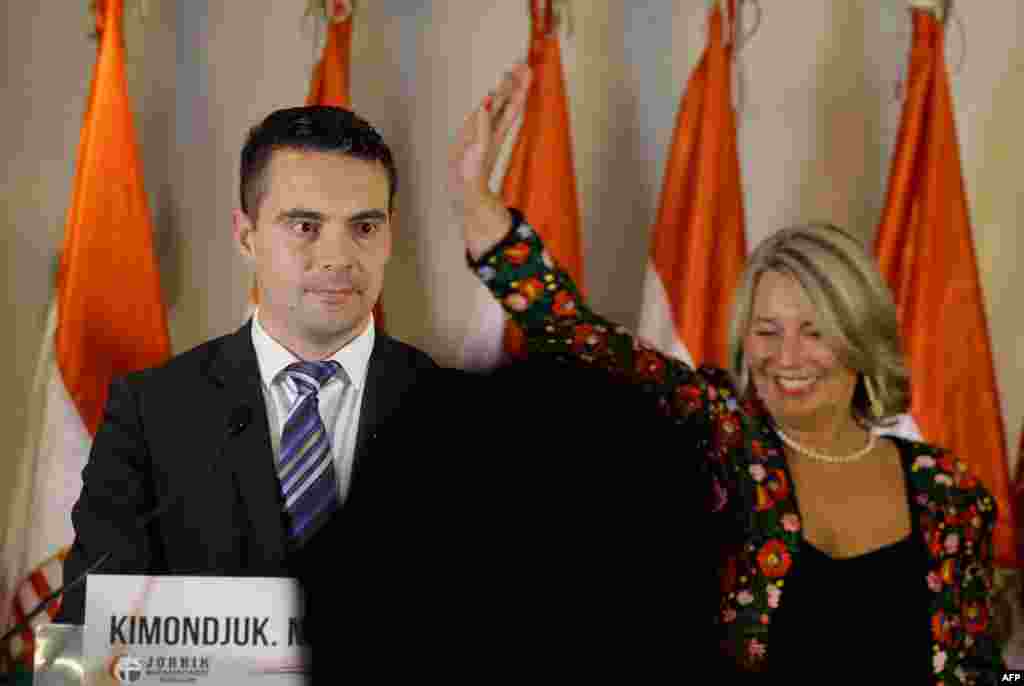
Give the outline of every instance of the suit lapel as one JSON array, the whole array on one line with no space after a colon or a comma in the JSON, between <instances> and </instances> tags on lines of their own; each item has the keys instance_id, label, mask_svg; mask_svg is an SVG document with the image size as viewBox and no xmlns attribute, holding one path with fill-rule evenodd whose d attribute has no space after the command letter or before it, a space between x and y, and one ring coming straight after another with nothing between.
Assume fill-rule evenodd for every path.
<instances>
[{"instance_id":1,"label":"suit lapel","mask_svg":"<svg viewBox=\"0 0 1024 686\"><path fill-rule=\"evenodd\" d=\"M239 418L247 419L246 425L239 429L242 423L236 421L234 431L226 428L220 453L222 468L231 472L250 525L247 563L258 566L283 562L285 557L287 538L283 516L283 508L277 475L275 471L266 410L256 353L252 343L251 320L236 333L226 337L222 346L211 360L208 373L212 381L223 389L224 400L220 410L224 416L222 426L228 427Z\"/></svg>"},{"instance_id":2,"label":"suit lapel","mask_svg":"<svg viewBox=\"0 0 1024 686\"><path fill-rule=\"evenodd\" d=\"M367 371L366 387L362 393L362 404L359 410L359 427L355 437L355 455L353 465L353 471L358 468L360 460L365 459L372 439L377 433L386 418L394 412L398 405L402 389L409 385L409 375L404 373L396 357L395 345L392 339L378 331L374 341L374 349L370 356L370 365Z\"/></svg>"},{"instance_id":3,"label":"suit lapel","mask_svg":"<svg viewBox=\"0 0 1024 686\"><path fill-rule=\"evenodd\" d=\"M224 342L211 358L207 373L212 382L223 390L223 402L218 410L224 415L220 425L226 427L219 455L223 469L231 473L249 520L250 529L247 540L258 543L258 549L249 548L247 556L250 564L280 564L288 554L288 541L278 480L274 467L272 447L257 357L251 340L251 320L238 331L224 338ZM353 482L358 478L360 461L368 454L373 438L387 420L398 408L403 397L416 381L419 370L412 365L410 356L394 339L378 332L370 359L362 401L354 455ZM243 412L249 421L235 436L227 429L233 416Z\"/></svg>"},{"instance_id":4,"label":"suit lapel","mask_svg":"<svg viewBox=\"0 0 1024 686\"><path fill-rule=\"evenodd\" d=\"M371 441L389 417L397 410L404 392L411 386L415 379L415 373L406 361L394 339L378 331L375 337L374 347L370 358L362 401L354 455L353 476L358 469L361 462L367 455Z\"/></svg>"}]
</instances>

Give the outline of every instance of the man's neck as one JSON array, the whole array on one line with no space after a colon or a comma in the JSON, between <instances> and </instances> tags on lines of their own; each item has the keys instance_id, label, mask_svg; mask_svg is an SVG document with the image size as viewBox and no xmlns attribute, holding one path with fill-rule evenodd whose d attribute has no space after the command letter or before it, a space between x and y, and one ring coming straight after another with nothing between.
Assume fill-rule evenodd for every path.
<instances>
[{"instance_id":1,"label":"man's neck","mask_svg":"<svg viewBox=\"0 0 1024 686\"><path fill-rule=\"evenodd\" d=\"M316 361L329 359L367 330L369 323L369 317L361 325L344 336L322 341L312 340L296 335L284 328L276 326L274 322L262 317L257 314L258 323L270 337L302 361Z\"/></svg>"}]
</instances>

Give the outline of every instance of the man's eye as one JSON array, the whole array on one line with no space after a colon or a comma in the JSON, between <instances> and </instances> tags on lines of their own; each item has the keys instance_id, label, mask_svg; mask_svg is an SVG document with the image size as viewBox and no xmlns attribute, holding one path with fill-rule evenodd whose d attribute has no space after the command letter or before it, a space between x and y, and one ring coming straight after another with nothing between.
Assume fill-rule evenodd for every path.
<instances>
[{"instance_id":1,"label":"man's eye","mask_svg":"<svg viewBox=\"0 0 1024 686\"><path fill-rule=\"evenodd\" d=\"M374 233L377 228L377 224L369 222L359 222L354 227L357 234L364 237L368 237Z\"/></svg>"},{"instance_id":2,"label":"man's eye","mask_svg":"<svg viewBox=\"0 0 1024 686\"><path fill-rule=\"evenodd\" d=\"M771 330L763 330L759 331L755 331L755 335L762 337L768 337L776 335L776 332Z\"/></svg>"},{"instance_id":3,"label":"man's eye","mask_svg":"<svg viewBox=\"0 0 1024 686\"><path fill-rule=\"evenodd\" d=\"M303 235L312 235L318 231L319 227L315 222L309 221L298 221L293 224L293 230Z\"/></svg>"}]
</instances>

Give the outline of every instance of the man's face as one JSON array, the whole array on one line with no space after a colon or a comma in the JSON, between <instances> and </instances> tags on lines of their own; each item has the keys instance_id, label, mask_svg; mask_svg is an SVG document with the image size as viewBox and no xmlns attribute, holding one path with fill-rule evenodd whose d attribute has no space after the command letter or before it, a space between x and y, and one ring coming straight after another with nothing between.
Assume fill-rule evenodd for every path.
<instances>
[{"instance_id":1,"label":"man's face","mask_svg":"<svg viewBox=\"0 0 1024 686\"><path fill-rule=\"evenodd\" d=\"M330 356L364 330L382 288L384 268L391 253L391 219L388 178L384 166L336 153L309 152L285 149L273 152L267 169L256 221L239 210L235 214L235 236L243 255L254 262L260 293L260 322L274 338L302 359Z\"/></svg>"}]
</instances>

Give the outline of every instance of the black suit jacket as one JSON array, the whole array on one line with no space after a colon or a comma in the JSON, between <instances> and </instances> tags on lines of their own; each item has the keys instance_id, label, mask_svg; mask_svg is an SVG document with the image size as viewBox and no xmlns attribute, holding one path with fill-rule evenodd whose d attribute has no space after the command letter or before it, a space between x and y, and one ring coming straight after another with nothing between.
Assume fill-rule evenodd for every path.
<instances>
[{"instance_id":1,"label":"black suit jacket","mask_svg":"<svg viewBox=\"0 0 1024 686\"><path fill-rule=\"evenodd\" d=\"M274 466L266 411L250 322L234 333L212 340L172 359L163 366L135 373L112 383L104 417L83 473L83 489L71 515L77 536L64 567L64 580L74 579L106 551L113 553L100 571L114 573L186 574L245 576L296 576L295 557L288 549L283 508ZM436 366L427 355L378 331L369 363L357 437L350 497L358 495L361 469L373 441L404 398ZM84 586L66 592L56 621L82 623L84 618ZM160 510L144 527L138 521L155 510Z\"/></svg>"}]
</instances>

